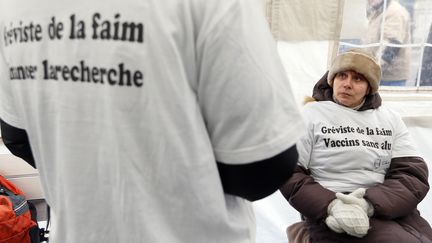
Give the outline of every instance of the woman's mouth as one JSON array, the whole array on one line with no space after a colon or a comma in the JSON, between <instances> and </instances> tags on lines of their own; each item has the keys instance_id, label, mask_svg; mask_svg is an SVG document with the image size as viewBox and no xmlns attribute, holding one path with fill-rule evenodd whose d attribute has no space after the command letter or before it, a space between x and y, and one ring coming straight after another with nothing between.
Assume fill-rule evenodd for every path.
<instances>
[{"instance_id":1,"label":"woman's mouth","mask_svg":"<svg viewBox=\"0 0 432 243\"><path fill-rule=\"evenodd\" d=\"M340 94L341 96L345 96L349 97L352 95L350 94L345 92L341 92Z\"/></svg>"}]
</instances>

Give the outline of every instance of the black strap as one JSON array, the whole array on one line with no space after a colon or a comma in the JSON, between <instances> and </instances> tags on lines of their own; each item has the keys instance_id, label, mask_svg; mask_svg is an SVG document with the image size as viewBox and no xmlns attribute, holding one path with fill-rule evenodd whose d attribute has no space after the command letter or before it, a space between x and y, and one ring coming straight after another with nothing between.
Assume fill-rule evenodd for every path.
<instances>
[{"instance_id":1,"label":"black strap","mask_svg":"<svg viewBox=\"0 0 432 243\"><path fill-rule=\"evenodd\" d=\"M267 196L275 192L284 183L290 178L298 159L298 155L295 144L292 147L273 157L259 161L245 164L229 164L217 161L217 164L224 192L230 194L245 198L246 199L252 201L258 200Z\"/></svg>"},{"instance_id":2,"label":"black strap","mask_svg":"<svg viewBox=\"0 0 432 243\"><path fill-rule=\"evenodd\" d=\"M12 154L16 156L21 158L33 167L36 168L34 159L27 134L25 130L18 128L12 126L0 119L0 126L2 138L4 144L9 150Z\"/></svg>"}]
</instances>

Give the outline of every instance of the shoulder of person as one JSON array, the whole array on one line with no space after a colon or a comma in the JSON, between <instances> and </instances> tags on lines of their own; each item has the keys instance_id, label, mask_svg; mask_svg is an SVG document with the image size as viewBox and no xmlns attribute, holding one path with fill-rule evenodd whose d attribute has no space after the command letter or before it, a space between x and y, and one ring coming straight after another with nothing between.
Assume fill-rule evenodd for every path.
<instances>
[{"instance_id":1,"label":"shoulder of person","mask_svg":"<svg viewBox=\"0 0 432 243\"><path fill-rule=\"evenodd\" d=\"M409 14L405 7L403 6L398 2L392 1L388 7L387 10L389 15L390 14L403 14L408 16L409 18Z\"/></svg>"},{"instance_id":2,"label":"shoulder of person","mask_svg":"<svg viewBox=\"0 0 432 243\"><path fill-rule=\"evenodd\" d=\"M335 102L329 101L317 101L312 98L310 99L308 98L309 101L304 103L303 107L302 108L302 115L310 119L315 120L316 116L320 116L320 114L327 116L324 114L327 114L335 109L336 108L331 105Z\"/></svg>"},{"instance_id":3,"label":"shoulder of person","mask_svg":"<svg viewBox=\"0 0 432 243\"><path fill-rule=\"evenodd\" d=\"M302 110L304 111L313 110L317 109L317 105L319 108L319 102L314 99L314 98L310 96L306 96L303 101L303 105Z\"/></svg>"},{"instance_id":4,"label":"shoulder of person","mask_svg":"<svg viewBox=\"0 0 432 243\"><path fill-rule=\"evenodd\" d=\"M304 98L303 103L303 108L306 109L319 109L324 106L323 105L331 103L335 103L331 101L318 101L313 98L313 97L308 96Z\"/></svg>"},{"instance_id":5,"label":"shoulder of person","mask_svg":"<svg viewBox=\"0 0 432 243\"><path fill-rule=\"evenodd\" d=\"M377 110L377 111L382 113L386 115L389 118L387 119L393 120L398 119L396 120L401 120L402 118L401 114L396 110L392 108L385 105L381 105Z\"/></svg>"}]
</instances>

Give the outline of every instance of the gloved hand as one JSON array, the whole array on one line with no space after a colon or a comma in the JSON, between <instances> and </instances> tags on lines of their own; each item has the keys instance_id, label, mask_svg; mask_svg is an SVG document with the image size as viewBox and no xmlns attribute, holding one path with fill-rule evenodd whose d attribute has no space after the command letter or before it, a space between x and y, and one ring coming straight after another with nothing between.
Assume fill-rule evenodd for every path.
<instances>
[{"instance_id":1,"label":"gloved hand","mask_svg":"<svg viewBox=\"0 0 432 243\"><path fill-rule=\"evenodd\" d=\"M368 216L369 217L373 216L374 210L372 204L367 201L367 200L363 198L365 194L366 190L365 188L360 188L347 195L342 193L336 193L336 197L346 204L354 204L360 206Z\"/></svg>"},{"instance_id":2,"label":"gloved hand","mask_svg":"<svg viewBox=\"0 0 432 243\"><path fill-rule=\"evenodd\" d=\"M333 215L333 209L335 205L335 204L340 203L338 204L342 203L341 200L336 198L329 204L328 209L328 216L325 221L325 222L329 228L335 232L340 233L344 233L345 231L341 227Z\"/></svg>"},{"instance_id":3,"label":"gloved hand","mask_svg":"<svg viewBox=\"0 0 432 243\"><path fill-rule=\"evenodd\" d=\"M328 216L325 221L328 227L337 233L341 233L345 232L350 235L360 238L364 237L369 229L369 218L363 209L359 205L353 204L346 204L341 200L337 198L330 203L328 209Z\"/></svg>"}]
</instances>

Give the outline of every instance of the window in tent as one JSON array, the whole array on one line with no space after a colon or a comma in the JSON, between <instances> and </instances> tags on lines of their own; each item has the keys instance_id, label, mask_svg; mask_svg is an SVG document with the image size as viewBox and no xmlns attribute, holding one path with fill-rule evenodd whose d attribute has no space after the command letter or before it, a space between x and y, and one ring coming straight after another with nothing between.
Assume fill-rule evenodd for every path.
<instances>
[{"instance_id":1,"label":"window in tent","mask_svg":"<svg viewBox=\"0 0 432 243\"><path fill-rule=\"evenodd\" d=\"M338 53L343 52L352 48L361 48L373 53L382 66L383 75L380 90L432 90L432 1L428 0L346 0L344 6L344 16L342 25L342 29L338 46Z\"/></svg>"}]
</instances>

